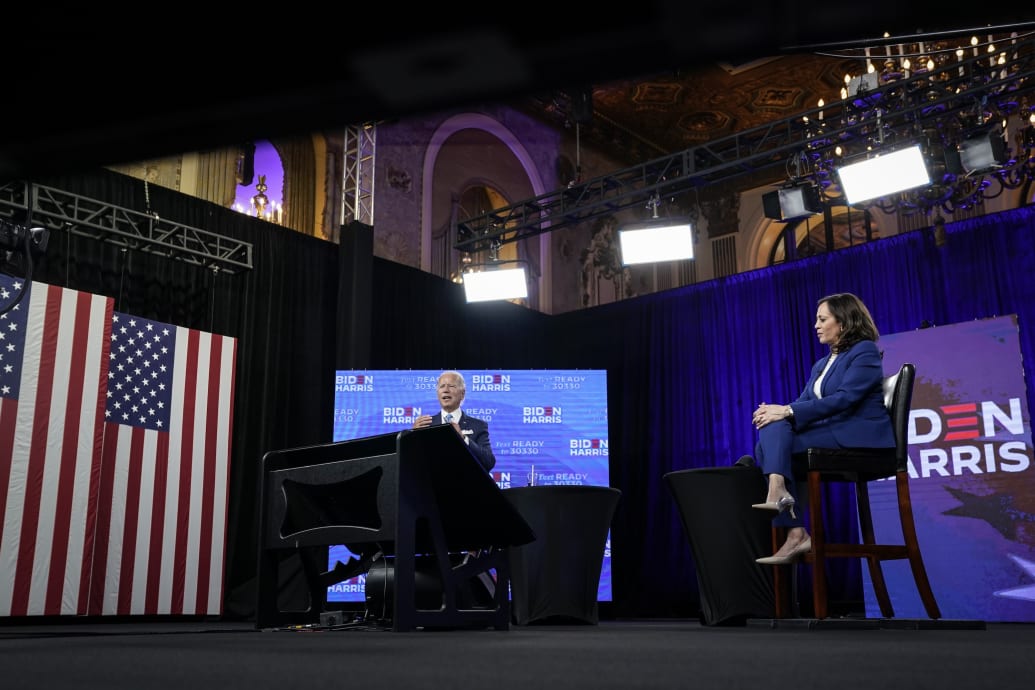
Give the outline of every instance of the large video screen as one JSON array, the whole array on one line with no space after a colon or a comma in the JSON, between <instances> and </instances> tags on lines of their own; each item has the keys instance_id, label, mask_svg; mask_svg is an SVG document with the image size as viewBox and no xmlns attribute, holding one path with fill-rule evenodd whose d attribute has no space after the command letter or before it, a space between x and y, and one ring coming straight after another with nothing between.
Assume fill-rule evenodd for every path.
<instances>
[{"instance_id":1,"label":"large video screen","mask_svg":"<svg viewBox=\"0 0 1035 690\"><path fill-rule=\"evenodd\" d=\"M464 413L488 422L496 464L490 474L502 490L517 486L566 484L610 486L609 471L606 370L461 370L466 382L466 395L461 408ZM416 416L439 413L436 385L441 370L366 370L336 372L333 441L342 441L410 429ZM328 602L365 602L365 575L329 587ZM610 536L607 537L597 601L612 601ZM348 561L352 554L342 545L330 548L329 565Z\"/></svg>"}]
</instances>

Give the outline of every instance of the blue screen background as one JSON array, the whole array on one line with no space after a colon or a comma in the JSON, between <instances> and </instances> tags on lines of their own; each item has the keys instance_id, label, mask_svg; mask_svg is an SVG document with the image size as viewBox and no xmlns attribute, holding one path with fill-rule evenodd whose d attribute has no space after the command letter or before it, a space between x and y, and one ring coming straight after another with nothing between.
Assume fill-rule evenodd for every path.
<instances>
[{"instance_id":1,"label":"blue screen background","mask_svg":"<svg viewBox=\"0 0 1035 690\"><path fill-rule=\"evenodd\" d=\"M609 471L606 370L463 370L467 392L461 408L466 413L489 423L490 436L497 462L491 473L500 489L530 485L546 485L565 484L609 486ZM435 383L442 370L344 370L336 372L333 441L342 441L410 429L416 416L439 413ZM365 575L329 587L328 602L364 602ZM606 544L597 601L611 601L611 550L609 534ZM343 545L330 548L329 566L338 561L347 562L352 555Z\"/></svg>"}]
</instances>

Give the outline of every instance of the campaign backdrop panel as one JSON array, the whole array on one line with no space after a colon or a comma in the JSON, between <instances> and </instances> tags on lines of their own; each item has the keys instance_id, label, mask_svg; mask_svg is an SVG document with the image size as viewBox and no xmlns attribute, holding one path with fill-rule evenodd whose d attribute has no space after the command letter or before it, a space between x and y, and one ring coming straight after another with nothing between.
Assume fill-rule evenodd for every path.
<instances>
[{"instance_id":1,"label":"campaign backdrop panel","mask_svg":"<svg viewBox=\"0 0 1035 690\"><path fill-rule=\"evenodd\" d=\"M481 370L463 372L467 391L462 407L463 412L488 422L496 464L491 474L502 489L520 486L569 484L609 486L609 471L606 370ZM442 370L367 370L336 372L333 441L342 441L410 429L416 416L440 412L435 384ZM331 586L328 601L364 602L365 575ZM606 543L597 600L611 601L610 535ZM347 562L351 554L343 545L330 549L330 566L337 561Z\"/></svg>"},{"instance_id":2,"label":"campaign backdrop panel","mask_svg":"<svg viewBox=\"0 0 1035 690\"><path fill-rule=\"evenodd\" d=\"M910 488L919 542L934 593L944 618L1012 622L1035 622L1035 485L1030 418L1016 314L888 335L880 338L885 375L893 373L905 362L915 363L916 375L909 430ZM884 568L897 617L926 617L906 561L886 562ZM884 539L901 538L893 481L880 481L871 490L875 529ZM867 617L880 616L867 569L863 567Z\"/></svg>"}]
</instances>

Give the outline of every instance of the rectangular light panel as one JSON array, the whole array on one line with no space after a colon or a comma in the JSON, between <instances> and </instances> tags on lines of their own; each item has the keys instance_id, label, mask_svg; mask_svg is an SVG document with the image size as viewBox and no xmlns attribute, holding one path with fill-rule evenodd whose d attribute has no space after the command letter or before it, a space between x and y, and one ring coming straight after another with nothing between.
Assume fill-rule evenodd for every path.
<instances>
[{"instance_id":1,"label":"rectangular light panel","mask_svg":"<svg viewBox=\"0 0 1035 690\"><path fill-rule=\"evenodd\" d=\"M849 204L855 204L917 187L929 185L931 181L922 156L919 145L870 158L861 162L841 167L838 171L842 189Z\"/></svg>"},{"instance_id":2,"label":"rectangular light panel","mask_svg":"<svg viewBox=\"0 0 1035 690\"><path fill-rule=\"evenodd\" d=\"M528 294L525 267L490 270L463 273L463 281L467 302L473 302L525 298Z\"/></svg>"},{"instance_id":3,"label":"rectangular light panel","mask_svg":"<svg viewBox=\"0 0 1035 690\"><path fill-rule=\"evenodd\" d=\"M674 224L644 226L630 226L619 231L621 256L623 265L693 259L693 242L691 224L685 221Z\"/></svg>"}]
</instances>

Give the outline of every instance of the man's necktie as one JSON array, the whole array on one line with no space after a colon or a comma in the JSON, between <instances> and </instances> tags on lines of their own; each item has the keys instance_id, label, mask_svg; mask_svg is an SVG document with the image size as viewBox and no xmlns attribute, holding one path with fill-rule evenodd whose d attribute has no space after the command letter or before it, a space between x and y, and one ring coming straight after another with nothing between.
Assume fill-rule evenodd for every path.
<instances>
[{"instance_id":1,"label":"man's necktie","mask_svg":"<svg viewBox=\"0 0 1035 690\"><path fill-rule=\"evenodd\" d=\"M452 423L453 419L453 415L450 413L445 416L445 422L448 423Z\"/></svg>"}]
</instances>

